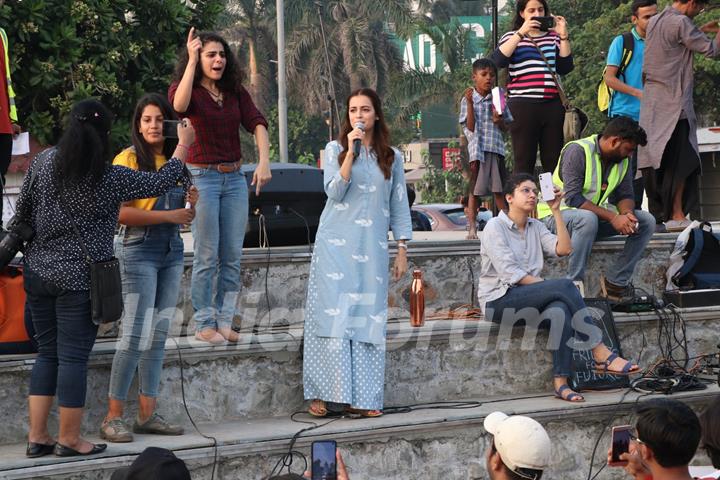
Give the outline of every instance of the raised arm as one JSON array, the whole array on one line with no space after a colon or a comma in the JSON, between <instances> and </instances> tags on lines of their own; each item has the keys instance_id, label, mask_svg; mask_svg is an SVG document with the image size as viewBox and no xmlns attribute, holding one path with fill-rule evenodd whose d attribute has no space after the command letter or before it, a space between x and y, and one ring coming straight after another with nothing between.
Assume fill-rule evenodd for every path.
<instances>
[{"instance_id":1,"label":"raised arm","mask_svg":"<svg viewBox=\"0 0 720 480\"><path fill-rule=\"evenodd\" d=\"M171 188L184 178L185 172L183 163L186 159L189 146L194 142L195 134L189 119L183 119L178 125L178 144L171 159L156 172L143 172L120 166L113 166L109 178L110 186L109 191L113 192L118 202L125 202L136 199L153 197L161 195Z\"/></svg>"},{"instance_id":2,"label":"raised arm","mask_svg":"<svg viewBox=\"0 0 720 480\"><path fill-rule=\"evenodd\" d=\"M705 55L706 57L713 58L720 56L720 33L717 22L711 22L699 28L693 24L689 18L684 18L679 27L679 34L681 43L687 47L691 51ZM716 34L715 38L712 40L707 37L707 33L713 32L713 29Z\"/></svg>"},{"instance_id":3,"label":"raised arm","mask_svg":"<svg viewBox=\"0 0 720 480\"><path fill-rule=\"evenodd\" d=\"M498 48L499 52L506 58L510 58L521 41L531 30L540 28L540 21L532 20L529 16L520 28L507 38Z\"/></svg>"},{"instance_id":4,"label":"raised arm","mask_svg":"<svg viewBox=\"0 0 720 480\"><path fill-rule=\"evenodd\" d=\"M188 61L184 72L182 78L179 83L173 99L173 106L174 110L180 113L186 112L190 103L195 72L199 59L200 51L202 47L202 43L199 37L195 36L195 28L193 27L189 30L187 41Z\"/></svg>"}]
</instances>

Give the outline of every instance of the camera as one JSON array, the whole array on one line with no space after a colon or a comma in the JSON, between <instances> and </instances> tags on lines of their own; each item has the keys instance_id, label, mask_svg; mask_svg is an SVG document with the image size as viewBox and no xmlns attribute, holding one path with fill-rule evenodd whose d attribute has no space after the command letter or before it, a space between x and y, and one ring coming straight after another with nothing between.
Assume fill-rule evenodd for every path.
<instances>
[{"instance_id":1,"label":"camera","mask_svg":"<svg viewBox=\"0 0 720 480\"><path fill-rule=\"evenodd\" d=\"M163 138L170 138L174 139L178 137L177 127L181 120L163 120Z\"/></svg>"},{"instance_id":2,"label":"camera","mask_svg":"<svg viewBox=\"0 0 720 480\"><path fill-rule=\"evenodd\" d=\"M6 229L0 230L0 268L4 268L14 259L18 252L23 249L25 243L30 241L34 236L34 232L31 226L15 215L9 222Z\"/></svg>"},{"instance_id":3,"label":"camera","mask_svg":"<svg viewBox=\"0 0 720 480\"><path fill-rule=\"evenodd\" d=\"M536 17L532 17L532 20L536 20L540 23L539 30L542 31L548 31L553 28L554 28L555 24L555 18L551 16L538 16Z\"/></svg>"}]
</instances>

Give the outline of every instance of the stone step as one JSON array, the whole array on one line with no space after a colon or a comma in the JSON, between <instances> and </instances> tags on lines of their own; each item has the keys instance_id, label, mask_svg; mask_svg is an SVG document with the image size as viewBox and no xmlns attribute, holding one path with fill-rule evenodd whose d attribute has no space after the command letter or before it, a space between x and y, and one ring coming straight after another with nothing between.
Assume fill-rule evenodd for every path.
<instances>
[{"instance_id":1,"label":"stone step","mask_svg":"<svg viewBox=\"0 0 720 480\"><path fill-rule=\"evenodd\" d=\"M243 293L240 297L235 325L242 328L295 325L302 325L311 251L307 246L244 249L242 271ZM435 240L431 238L412 241L408 255L409 270L417 268L423 271L426 290L427 312L443 312L452 306L477 303L475 287L480 267L480 240ZM655 234L637 267L634 284L650 292L664 291L664 274L677 234ZM624 243L624 237L612 237L594 244L587 269L585 285L587 297L596 296L599 290L599 278L621 253ZM185 269L178 308L182 313L173 324L172 331L176 336L194 332L193 310L189 299L189 288L192 266L192 251L185 251ZM395 316L405 316L409 310L408 293L412 275L408 273L401 281L389 283L389 306L395 309ZM563 278L567 270L567 259L547 260L543 274L543 278ZM116 326L112 325L102 330L102 335L111 337L117 334ZM394 255L396 249L391 241L389 254ZM186 248L191 248L191 238L186 236Z\"/></svg>"},{"instance_id":2,"label":"stone step","mask_svg":"<svg viewBox=\"0 0 720 480\"><path fill-rule=\"evenodd\" d=\"M551 391L551 353L546 350L547 334L541 331L535 342L524 343L525 328L515 328L508 342L498 342L498 327L483 320L455 320L431 320L422 328L412 328L405 322L391 324L388 332L385 405L398 405L462 398L545 393ZM160 393L159 412L171 420L189 425L182 406L180 359L181 355L187 405L197 421L215 423L240 419L287 415L303 408L301 329L291 328L285 331L254 336L247 334L237 346L211 346L186 337L168 340ZM26 399L33 356L7 356L0 361L0 445L23 441L27 432ZM95 434L106 412L109 375L115 343L110 341L97 342L89 363L88 388L84 429ZM615 315L616 325L623 350L630 358L642 352L640 363L649 366L658 356L658 317L653 313ZM714 352L720 320L720 307L683 310L691 356ZM134 387L126 410L128 420L136 410Z\"/></svg>"},{"instance_id":3,"label":"stone step","mask_svg":"<svg viewBox=\"0 0 720 480\"><path fill-rule=\"evenodd\" d=\"M499 398L469 399L466 408L419 409L371 419L314 419L306 414L198 425L204 435L217 439L216 479L265 479L276 463L288 449L292 438L301 430L314 425L319 428L301 433L293 447L308 457L311 441L336 439L353 479L404 480L411 478L458 480L487 478L483 455L491 439L482 426L484 418L493 411L531 416L544 425L553 441L552 462L543 479L585 478L589 469L592 451L597 442L594 473L603 465L609 442L609 425L632 423L633 405L653 397L631 392L588 392L585 403L577 404L561 401L546 395L518 395ZM89 458L58 458L50 456L30 460L24 456L24 442L0 447L0 478L9 480L30 479L57 479L92 480L109 477L112 471L128 464L147 446L160 446L170 449L187 464L194 480L211 480L215 455L214 442L194 432L178 437L139 436L134 443L111 444L103 454ZM710 385L706 390L673 394L672 398L682 400L699 411L720 392L718 385ZM626 479L623 469L606 468L601 478ZM293 472L301 473L305 463L297 456L292 465ZM707 466L709 462L701 450L692 463Z\"/></svg>"}]
</instances>

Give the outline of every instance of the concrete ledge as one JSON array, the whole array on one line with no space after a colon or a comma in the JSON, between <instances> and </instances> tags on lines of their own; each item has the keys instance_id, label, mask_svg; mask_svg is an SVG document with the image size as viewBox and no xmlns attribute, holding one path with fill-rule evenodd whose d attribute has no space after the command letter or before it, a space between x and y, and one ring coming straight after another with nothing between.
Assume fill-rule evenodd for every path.
<instances>
[{"instance_id":1,"label":"concrete ledge","mask_svg":"<svg viewBox=\"0 0 720 480\"><path fill-rule=\"evenodd\" d=\"M472 398L524 394L544 394L551 391L551 353L546 349L547 335L543 332L526 344L524 327L515 328L507 342L498 342L498 327L484 321L472 320L438 320L416 329L404 322L391 325L388 335L385 404L393 405L461 398ZM267 334L256 337L246 336L238 346L213 347L190 338L179 339L180 352L169 339L162 376L159 411L168 418L190 427L181 402L180 355L182 355L186 397L191 413L199 421L215 423L227 420L287 415L303 408L301 330L293 328L282 334ZM19 442L26 436L26 399L30 372L34 359L30 356L16 356L0 362L0 444ZM623 352L646 366L653 363L659 355L657 318L652 314L623 314L615 317ZM96 432L105 413L114 342L99 342L91 358L88 380L87 412L84 428L89 433ZM691 355L714 352L720 318L720 306L706 309L690 309L684 312ZM134 387L130 393L126 415L129 420L136 410L136 392Z\"/></svg>"},{"instance_id":2,"label":"concrete ledge","mask_svg":"<svg viewBox=\"0 0 720 480\"><path fill-rule=\"evenodd\" d=\"M635 403L651 398L634 392L594 392L586 395L587 402L580 404L565 402L546 396L532 395L480 400L477 407L456 410L444 409L422 410L389 415L376 419L313 419L304 413L296 419L324 426L301 436L295 446L308 456L311 441L322 439L335 439L343 452L353 478L408 479L420 470L426 473L419 478L468 479L483 476L482 452L487 446L488 438L482 427L483 418L494 411L531 416L545 425L554 441L553 462L547 478L577 478L577 473L587 471L592 446L604 429L606 434L596 459L601 465L608 442L606 424L626 423ZM44 457L39 459L24 458L24 443L0 447L0 478L11 479L40 478L70 478L77 479L104 478L115 469L128 464L147 446L162 444L189 464L194 480L209 478L214 452L212 442L194 432L180 437L140 436L131 444L111 444L105 454L89 459ZM284 417L200 425L202 432L218 439L218 478L259 479L268 474L294 434L309 425ZM720 393L716 384L706 390L672 395L696 408L700 408ZM708 463L701 456L699 463Z\"/></svg>"},{"instance_id":3,"label":"concrete ledge","mask_svg":"<svg viewBox=\"0 0 720 480\"><path fill-rule=\"evenodd\" d=\"M310 246L305 246L244 249L242 274L243 292L239 299L235 324L246 329L256 325L268 328L302 324L311 252ZM420 268L425 275L427 312L442 311L454 306L476 303L475 286L480 268L480 240L437 240L437 235L431 235L429 239L412 241L408 255L409 269ZM650 292L664 291L664 276L668 259L676 238L677 234L655 234L638 265L634 284ZM587 270L585 285L587 296L596 296L599 290L599 278L620 254L624 243L624 237L613 237L595 243ZM183 335L194 330L193 311L188 297L192 266L192 251L186 251L186 265L178 307L182 313L173 324L172 330L175 335ZM409 288L412 276L408 274L398 282L390 282L388 296L389 306L403 312L409 311ZM543 276L547 278L563 278L567 270L567 259L546 260ZM113 337L118 333L115 327L103 331L103 335ZM396 249L391 241L389 254L394 255ZM186 248L191 248L191 242L186 240ZM445 239L449 235L439 235ZM433 234L446 232L427 232Z\"/></svg>"}]
</instances>

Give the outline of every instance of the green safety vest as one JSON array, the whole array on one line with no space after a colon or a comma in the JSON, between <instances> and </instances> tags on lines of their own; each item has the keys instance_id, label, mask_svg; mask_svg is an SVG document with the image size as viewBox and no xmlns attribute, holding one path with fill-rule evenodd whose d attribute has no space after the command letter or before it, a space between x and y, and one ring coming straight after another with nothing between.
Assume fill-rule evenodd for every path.
<instances>
[{"instance_id":1,"label":"green safety vest","mask_svg":"<svg viewBox=\"0 0 720 480\"><path fill-rule=\"evenodd\" d=\"M571 144L577 144L581 146L585 153L586 164L585 169L585 177L582 191L582 195L589 201L603 208L609 208L608 198L625 177L629 167L628 157L611 167L608 178L608 186L602 195L602 167L600 155L596 148L598 135L594 135L579 140L570 142L564 147L557 165L553 174L553 183L563 190L563 182L560 176L561 166L564 150ZM543 218L553 213L546 202L539 202L537 208L538 218ZM564 199L561 204L561 210L574 208L566 205Z\"/></svg>"},{"instance_id":2,"label":"green safety vest","mask_svg":"<svg viewBox=\"0 0 720 480\"><path fill-rule=\"evenodd\" d=\"M5 71L7 87L9 99L9 110L10 108L9 116L12 123L17 123L18 121L17 112L15 102L15 95L12 84L10 73L10 66L8 40L7 33L0 27L0 37L2 40L5 60L6 72Z\"/></svg>"}]
</instances>

